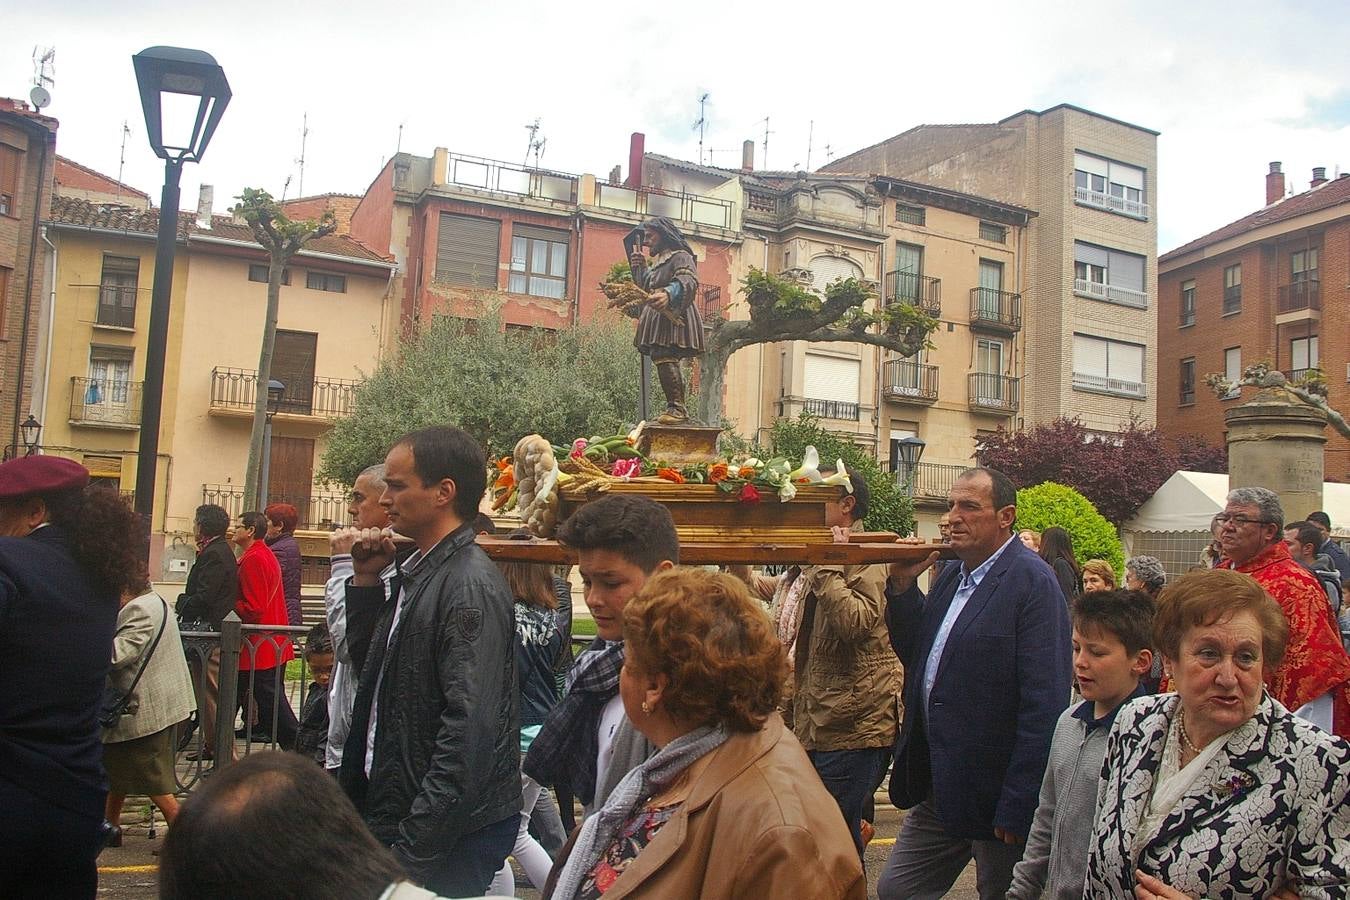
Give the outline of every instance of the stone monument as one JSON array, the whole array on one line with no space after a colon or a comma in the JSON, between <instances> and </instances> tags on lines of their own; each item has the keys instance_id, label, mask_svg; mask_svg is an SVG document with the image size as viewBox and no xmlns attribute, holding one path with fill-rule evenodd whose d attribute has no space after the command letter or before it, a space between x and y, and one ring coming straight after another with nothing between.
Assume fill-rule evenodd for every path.
<instances>
[{"instance_id":1,"label":"stone monument","mask_svg":"<svg viewBox=\"0 0 1350 900\"><path fill-rule=\"evenodd\" d=\"M1296 521L1322 507L1326 413L1292 399L1283 390L1268 388L1259 391L1251 400L1226 411L1230 488L1258 486L1273 490L1279 497L1287 521Z\"/></svg>"}]
</instances>

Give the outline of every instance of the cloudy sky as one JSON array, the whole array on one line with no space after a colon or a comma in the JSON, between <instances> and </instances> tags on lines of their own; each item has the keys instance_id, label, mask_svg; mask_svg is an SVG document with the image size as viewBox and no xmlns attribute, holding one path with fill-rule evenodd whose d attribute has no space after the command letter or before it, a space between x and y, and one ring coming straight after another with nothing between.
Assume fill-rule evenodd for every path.
<instances>
[{"instance_id":1,"label":"cloudy sky","mask_svg":"<svg viewBox=\"0 0 1350 900\"><path fill-rule=\"evenodd\" d=\"M27 98L32 83L34 46L56 47L52 114L60 119L59 152L112 176L118 173L123 121L129 124L123 180L157 196L163 172L147 146L130 56L149 45L166 44L207 50L224 66L235 95L203 164L184 171L183 206L194 205L198 182L215 184L217 213L246 185L298 195L302 116L309 114L303 192L362 192L401 141L402 150L428 156L435 147L518 162L526 158L528 123L540 119L546 167L602 175L625 161L629 132L644 131L651 151L696 160L698 97L709 94L705 151L714 165L738 165L741 141L755 138L758 167L765 166L764 121L768 117L768 167L802 167L815 166L921 123L989 122L1021 110L1068 102L1160 131L1157 209L1163 251L1262 206L1267 162L1281 159L1295 189L1305 190L1312 166L1350 171L1350 23L1333 2L1153 2L851 2L536 3L430 2L176 2L64 0L54 4L10 4L0 45L0 95Z\"/></svg>"}]
</instances>

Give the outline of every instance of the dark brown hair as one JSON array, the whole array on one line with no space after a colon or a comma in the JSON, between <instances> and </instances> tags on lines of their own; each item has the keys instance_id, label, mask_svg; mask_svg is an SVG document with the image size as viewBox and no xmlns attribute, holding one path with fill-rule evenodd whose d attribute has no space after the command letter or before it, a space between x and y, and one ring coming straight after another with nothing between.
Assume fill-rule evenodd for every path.
<instances>
[{"instance_id":1,"label":"dark brown hair","mask_svg":"<svg viewBox=\"0 0 1350 900\"><path fill-rule=\"evenodd\" d=\"M1204 569L1186 574L1164 589L1158 599L1158 608L1154 621L1154 645L1170 660L1178 660L1181 640L1190 628L1212 625L1233 615L1249 611L1255 616L1262 633L1263 667L1267 672L1277 667L1284 658L1290 626L1280 606L1251 576L1226 569Z\"/></svg>"},{"instance_id":2,"label":"dark brown hair","mask_svg":"<svg viewBox=\"0 0 1350 900\"><path fill-rule=\"evenodd\" d=\"M1074 600L1073 625L1081 634L1095 629L1110 635L1120 641L1131 656L1151 646L1153 623L1156 607L1152 597L1142 592L1126 590L1087 592Z\"/></svg>"},{"instance_id":3,"label":"dark brown hair","mask_svg":"<svg viewBox=\"0 0 1350 900\"><path fill-rule=\"evenodd\" d=\"M645 675L665 674L670 681L661 701L667 712L678 721L698 726L722 723L733 731L757 731L777 706L787 671L784 650L761 606L751 598L744 583L730 575L689 568L676 568L655 575L623 609L626 663Z\"/></svg>"},{"instance_id":4,"label":"dark brown hair","mask_svg":"<svg viewBox=\"0 0 1350 900\"><path fill-rule=\"evenodd\" d=\"M628 495L608 494L583 506L564 521L557 534L558 541L573 549L611 551L648 574L654 573L663 561L679 563L679 540L673 519L666 507L648 498Z\"/></svg>"}]
</instances>

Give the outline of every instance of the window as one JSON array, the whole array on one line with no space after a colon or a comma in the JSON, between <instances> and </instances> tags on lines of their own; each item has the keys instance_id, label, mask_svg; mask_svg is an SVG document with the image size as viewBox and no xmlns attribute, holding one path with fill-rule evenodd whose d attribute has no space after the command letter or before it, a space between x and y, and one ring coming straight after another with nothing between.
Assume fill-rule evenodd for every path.
<instances>
[{"instance_id":1,"label":"window","mask_svg":"<svg viewBox=\"0 0 1350 900\"><path fill-rule=\"evenodd\" d=\"M1008 380L1003 377L1004 344L1000 340L980 338L976 343L975 373L971 378L971 402L977 406L1003 407L1005 403L1016 398L1010 393L1013 389Z\"/></svg>"},{"instance_id":2,"label":"window","mask_svg":"<svg viewBox=\"0 0 1350 900\"><path fill-rule=\"evenodd\" d=\"M508 287L510 292L557 299L565 299L569 238L568 232L515 224L512 235L512 246Z\"/></svg>"},{"instance_id":3,"label":"window","mask_svg":"<svg viewBox=\"0 0 1350 900\"><path fill-rule=\"evenodd\" d=\"M1291 273L1293 282L1318 281L1318 248L1312 248L1291 253Z\"/></svg>"},{"instance_id":4,"label":"window","mask_svg":"<svg viewBox=\"0 0 1350 900\"><path fill-rule=\"evenodd\" d=\"M1129 397L1145 397L1144 372L1145 346L1138 344L1112 340L1076 333L1073 339L1073 386L1078 389Z\"/></svg>"},{"instance_id":5,"label":"window","mask_svg":"<svg viewBox=\"0 0 1350 900\"><path fill-rule=\"evenodd\" d=\"M1195 403L1195 382L1196 360L1191 357L1180 361L1179 394L1179 405L1188 405Z\"/></svg>"},{"instance_id":6,"label":"window","mask_svg":"<svg viewBox=\"0 0 1350 900\"><path fill-rule=\"evenodd\" d=\"M1145 200L1145 169L1079 152L1075 152L1075 201L1081 204L1140 218L1148 218L1148 206Z\"/></svg>"},{"instance_id":7,"label":"window","mask_svg":"<svg viewBox=\"0 0 1350 900\"><path fill-rule=\"evenodd\" d=\"M332 292L346 293L346 276L342 275L312 271L307 271L306 286L309 289Z\"/></svg>"},{"instance_id":8,"label":"window","mask_svg":"<svg viewBox=\"0 0 1350 900\"><path fill-rule=\"evenodd\" d=\"M1224 363L1225 379L1230 382L1235 382L1242 377L1241 351L1240 347L1225 348L1224 355ZM1220 399L1226 400L1236 398L1240 393L1240 389L1236 385Z\"/></svg>"},{"instance_id":9,"label":"window","mask_svg":"<svg viewBox=\"0 0 1350 900\"><path fill-rule=\"evenodd\" d=\"M84 406L91 406L103 403L124 406L128 401L133 351L129 348L93 345L90 349L89 378L84 399Z\"/></svg>"},{"instance_id":10,"label":"window","mask_svg":"<svg viewBox=\"0 0 1350 900\"><path fill-rule=\"evenodd\" d=\"M896 205L895 218L897 222L921 226L926 225L926 208L898 203Z\"/></svg>"},{"instance_id":11,"label":"window","mask_svg":"<svg viewBox=\"0 0 1350 900\"><path fill-rule=\"evenodd\" d=\"M10 146L0 145L0 215L17 217L18 213L17 199L18 189L18 175L20 162L22 155L20 151Z\"/></svg>"},{"instance_id":12,"label":"window","mask_svg":"<svg viewBox=\"0 0 1350 900\"><path fill-rule=\"evenodd\" d=\"M11 269L0 266L0 335L4 334L5 323L7 319L8 301L8 291Z\"/></svg>"},{"instance_id":13,"label":"window","mask_svg":"<svg viewBox=\"0 0 1350 900\"><path fill-rule=\"evenodd\" d=\"M1298 380L1310 370L1319 367L1319 338L1315 335L1290 339L1290 368L1289 377L1293 380Z\"/></svg>"},{"instance_id":14,"label":"window","mask_svg":"<svg viewBox=\"0 0 1350 900\"><path fill-rule=\"evenodd\" d=\"M263 263L250 264L248 270L248 281L255 282L267 283L269 279L269 264ZM291 281L291 271L288 267L283 269L281 283L284 285L290 285Z\"/></svg>"},{"instance_id":15,"label":"window","mask_svg":"<svg viewBox=\"0 0 1350 900\"><path fill-rule=\"evenodd\" d=\"M317 333L278 329L275 334L273 359L271 369L271 379L281 382L285 387L278 406L278 411L306 415L312 414L314 405L317 346Z\"/></svg>"},{"instance_id":16,"label":"window","mask_svg":"<svg viewBox=\"0 0 1350 900\"><path fill-rule=\"evenodd\" d=\"M500 223L494 220L442 213L439 221L435 281L496 290L498 286Z\"/></svg>"},{"instance_id":17,"label":"window","mask_svg":"<svg viewBox=\"0 0 1350 900\"><path fill-rule=\"evenodd\" d=\"M1014 313L1013 305L1004 303L1002 290L1003 286L1003 263L980 258L978 272L979 284L972 313L979 318L995 322L1011 321Z\"/></svg>"},{"instance_id":18,"label":"window","mask_svg":"<svg viewBox=\"0 0 1350 900\"><path fill-rule=\"evenodd\" d=\"M808 267L812 277L812 287L823 294L829 284L841 279L856 278L861 279L864 274L862 269L854 262L845 258L827 255L820 255L811 259Z\"/></svg>"},{"instance_id":19,"label":"window","mask_svg":"<svg viewBox=\"0 0 1350 900\"><path fill-rule=\"evenodd\" d=\"M1110 302L1141 308L1147 308L1147 296L1144 291L1145 256L1077 241L1074 246L1075 258L1075 277L1074 290L1076 294Z\"/></svg>"},{"instance_id":20,"label":"window","mask_svg":"<svg viewBox=\"0 0 1350 900\"><path fill-rule=\"evenodd\" d=\"M104 255L103 261L96 321L97 325L125 328L133 328L135 324L136 305L138 285L139 259Z\"/></svg>"},{"instance_id":21,"label":"window","mask_svg":"<svg viewBox=\"0 0 1350 900\"><path fill-rule=\"evenodd\" d=\"M1008 228L997 224L981 221L979 225L979 238L983 240L1002 244L1006 242Z\"/></svg>"},{"instance_id":22,"label":"window","mask_svg":"<svg viewBox=\"0 0 1350 900\"><path fill-rule=\"evenodd\" d=\"M803 384L807 410L822 417L851 420L859 420L859 406L861 362L856 359L841 358L807 351L805 361Z\"/></svg>"},{"instance_id":23,"label":"window","mask_svg":"<svg viewBox=\"0 0 1350 900\"><path fill-rule=\"evenodd\" d=\"M981 338L977 340L976 357L976 371L982 374L999 375L1003 374L1003 361L1004 345L1002 341Z\"/></svg>"},{"instance_id":24,"label":"window","mask_svg":"<svg viewBox=\"0 0 1350 900\"><path fill-rule=\"evenodd\" d=\"M1241 283L1241 264L1235 264L1224 269L1224 286L1223 315L1230 315L1241 311L1242 288Z\"/></svg>"},{"instance_id":25,"label":"window","mask_svg":"<svg viewBox=\"0 0 1350 900\"><path fill-rule=\"evenodd\" d=\"M919 245L897 242L896 247L895 282L893 286L893 300L916 306L920 301L922 290L921 284L924 260L924 247Z\"/></svg>"},{"instance_id":26,"label":"window","mask_svg":"<svg viewBox=\"0 0 1350 900\"><path fill-rule=\"evenodd\" d=\"M1196 287L1193 278L1182 282L1180 288L1181 292L1180 303L1180 327L1194 326L1196 319Z\"/></svg>"}]
</instances>

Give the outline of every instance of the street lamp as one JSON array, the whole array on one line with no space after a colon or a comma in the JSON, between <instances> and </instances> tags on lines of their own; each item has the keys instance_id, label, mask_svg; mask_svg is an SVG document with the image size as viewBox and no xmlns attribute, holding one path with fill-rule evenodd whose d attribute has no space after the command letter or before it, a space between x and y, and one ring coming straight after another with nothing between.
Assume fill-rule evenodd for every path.
<instances>
[{"instance_id":1,"label":"street lamp","mask_svg":"<svg viewBox=\"0 0 1350 900\"><path fill-rule=\"evenodd\" d=\"M896 442L899 461L903 468L904 478L908 495L912 498L914 494L914 487L913 478L927 442L912 434Z\"/></svg>"},{"instance_id":2,"label":"street lamp","mask_svg":"<svg viewBox=\"0 0 1350 900\"><path fill-rule=\"evenodd\" d=\"M155 487L173 264L177 237L180 171L184 162L199 162L230 100L231 92L223 71L211 55L198 50L157 46L132 56L147 129L147 137L156 155L165 161L165 177L161 197L147 345L134 506L145 526L145 553L148 560Z\"/></svg>"},{"instance_id":3,"label":"street lamp","mask_svg":"<svg viewBox=\"0 0 1350 900\"><path fill-rule=\"evenodd\" d=\"M31 456L36 454L39 444L39 439L42 426L31 413L20 426L22 437L26 450L25 456Z\"/></svg>"},{"instance_id":4,"label":"street lamp","mask_svg":"<svg viewBox=\"0 0 1350 900\"><path fill-rule=\"evenodd\" d=\"M272 421L285 392L285 384L277 379L270 379L267 386L267 405L263 438L261 473L257 503L259 511L267 505L270 486L270 454L272 435Z\"/></svg>"}]
</instances>

